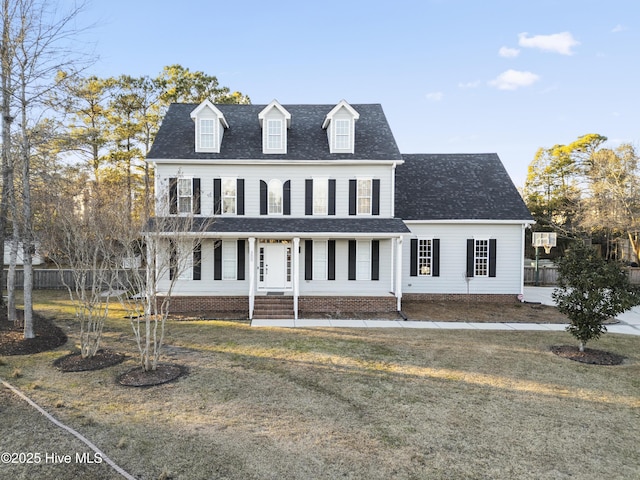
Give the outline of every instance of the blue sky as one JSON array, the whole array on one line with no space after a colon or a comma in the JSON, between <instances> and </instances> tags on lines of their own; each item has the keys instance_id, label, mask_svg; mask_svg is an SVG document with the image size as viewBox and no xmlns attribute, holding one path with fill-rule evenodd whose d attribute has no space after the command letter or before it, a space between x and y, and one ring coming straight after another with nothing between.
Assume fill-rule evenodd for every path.
<instances>
[{"instance_id":1,"label":"blue sky","mask_svg":"<svg viewBox=\"0 0 640 480\"><path fill-rule=\"evenodd\" d=\"M597 133L608 136L610 148L626 142L640 147L640 3L636 0L420 0L373 0L273 1L237 0L226 2L210 0L94 0L79 21L96 25L83 34L82 41L100 57L89 73L107 77L123 74L157 76L165 65L176 64L217 76L221 84L250 96L254 104L266 104L275 98L283 104L294 103L381 103L401 151L407 153L497 152L518 188L524 183L527 168L538 148L570 143L582 134Z\"/></svg>"}]
</instances>

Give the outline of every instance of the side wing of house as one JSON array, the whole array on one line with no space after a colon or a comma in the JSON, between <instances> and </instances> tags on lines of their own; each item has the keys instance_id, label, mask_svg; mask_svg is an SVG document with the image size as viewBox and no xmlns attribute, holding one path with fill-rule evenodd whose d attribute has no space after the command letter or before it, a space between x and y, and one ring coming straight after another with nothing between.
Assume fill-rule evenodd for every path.
<instances>
[{"instance_id":1,"label":"side wing of house","mask_svg":"<svg viewBox=\"0 0 640 480\"><path fill-rule=\"evenodd\" d=\"M403 289L405 299L428 299L448 297L452 295L469 295L477 299L506 300L511 301L523 292L524 231L533 219L496 154L426 155L403 155L405 163L398 167L396 174L396 214L402 218L412 233L404 239L403 270Z\"/></svg>"}]
</instances>

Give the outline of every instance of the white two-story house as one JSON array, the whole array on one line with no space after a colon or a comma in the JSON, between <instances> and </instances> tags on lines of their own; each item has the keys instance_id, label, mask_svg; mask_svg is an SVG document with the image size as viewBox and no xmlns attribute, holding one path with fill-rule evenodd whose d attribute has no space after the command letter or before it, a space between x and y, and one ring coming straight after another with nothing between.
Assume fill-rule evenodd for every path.
<instances>
[{"instance_id":1,"label":"white two-story house","mask_svg":"<svg viewBox=\"0 0 640 480\"><path fill-rule=\"evenodd\" d=\"M438 298L456 296L467 299L515 300L522 292L524 228L534 221L496 154L466 155L401 155L380 104L282 105L275 100L267 105L171 104L147 159L155 168L156 217L194 216L207 226L196 240L172 241L173 232L165 232L168 255L179 255L188 262L175 282L171 307L174 312L245 312L248 318L270 315L268 303L278 298L277 317L355 312L392 312L401 310L402 299ZM159 294L169 286L169 273L158 282Z\"/></svg>"}]
</instances>

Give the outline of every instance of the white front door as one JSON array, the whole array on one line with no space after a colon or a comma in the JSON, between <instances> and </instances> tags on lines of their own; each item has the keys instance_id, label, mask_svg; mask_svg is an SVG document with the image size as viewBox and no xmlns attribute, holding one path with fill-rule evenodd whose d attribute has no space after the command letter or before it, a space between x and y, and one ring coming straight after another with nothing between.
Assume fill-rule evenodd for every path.
<instances>
[{"instance_id":1,"label":"white front door","mask_svg":"<svg viewBox=\"0 0 640 480\"><path fill-rule=\"evenodd\" d=\"M288 243L262 243L259 248L259 252L258 267L259 271L258 280L258 288L265 290L283 290L291 288L291 245Z\"/></svg>"}]
</instances>

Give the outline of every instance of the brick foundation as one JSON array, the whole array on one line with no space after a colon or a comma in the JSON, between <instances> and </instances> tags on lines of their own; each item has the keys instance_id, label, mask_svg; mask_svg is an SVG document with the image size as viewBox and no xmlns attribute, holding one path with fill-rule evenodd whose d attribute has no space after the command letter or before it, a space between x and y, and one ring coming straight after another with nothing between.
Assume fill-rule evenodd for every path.
<instances>
[{"instance_id":1,"label":"brick foundation","mask_svg":"<svg viewBox=\"0 0 640 480\"><path fill-rule=\"evenodd\" d=\"M408 293L403 295L402 302L454 302L477 303L493 303L498 304L519 303L518 296L510 294L439 294L417 293Z\"/></svg>"},{"instance_id":2,"label":"brick foundation","mask_svg":"<svg viewBox=\"0 0 640 480\"><path fill-rule=\"evenodd\" d=\"M232 313L241 313L248 317L249 302L247 296L175 296L171 298L170 309L170 313L175 314L191 313L192 314L217 313L225 314ZM163 301L160 297L158 300Z\"/></svg>"},{"instance_id":3,"label":"brick foundation","mask_svg":"<svg viewBox=\"0 0 640 480\"><path fill-rule=\"evenodd\" d=\"M300 296L298 308L300 314L305 314L313 312L320 313L331 313L338 314L342 312L355 313L359 312L366 313L377 313L396 312L396 298L390 296L386 297L356 296Z\"/></svg>"}]
</instances>

